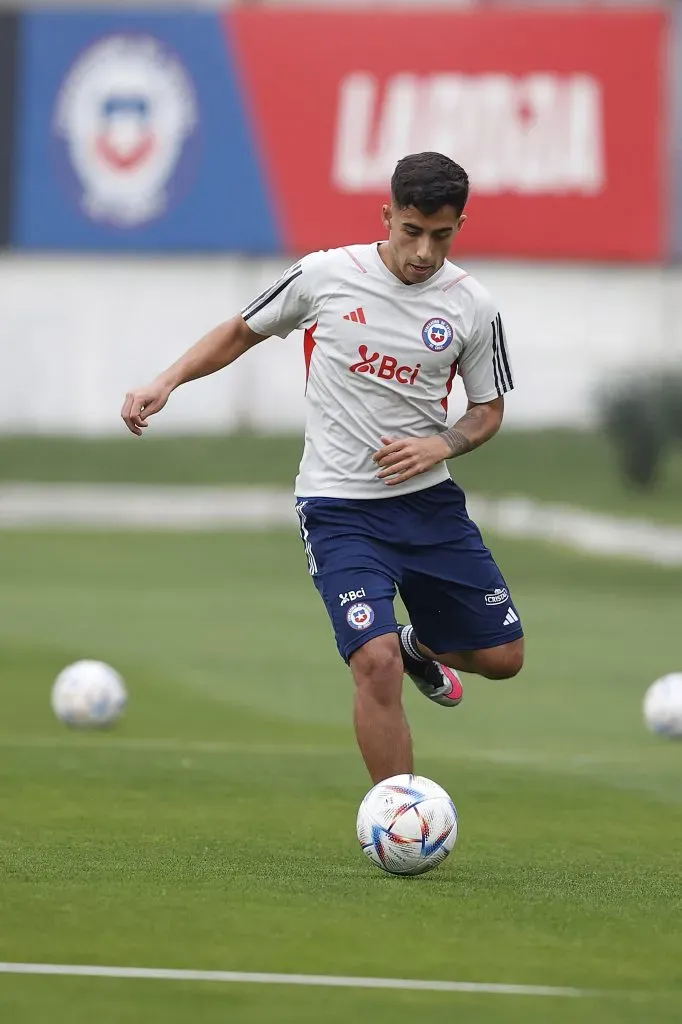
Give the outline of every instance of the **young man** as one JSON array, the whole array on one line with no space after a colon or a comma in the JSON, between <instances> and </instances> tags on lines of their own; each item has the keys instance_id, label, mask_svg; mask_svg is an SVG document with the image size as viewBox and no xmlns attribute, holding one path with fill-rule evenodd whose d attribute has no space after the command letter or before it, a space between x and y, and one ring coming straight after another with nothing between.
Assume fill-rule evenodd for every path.
<instances>
[{"instance_id":1,"label":"young man","mask_svg":"<svg viewBox=\"0 0 682 1024\"><path fill-rule=\"evenodd\" d=\"M389 241L314 253L305 257L233 319L211 331L154 382L127 394L121 415L129 429L138 436L179 385L222 369L265 338L304 328L308 407L304 452L296 484L297 508L309 570L332 620L339 650L355 679L355 726L358 743L373 782L413 770L412 743L400 696L405 672L432 701L447 707L457 706L463 695L457 669L501 680L518 674L523 662L523 632L507 585L466 510L463 492L451 481L446 462L487 442L501 426L505 394L514 387L502 319L485 289L446 259L463 221L469 181L463 168L439 153L423 153L402 158L393 174L391 203L381 211ZM448 398L456 373L461 374L468 399L467 413L446 430ZM408 610L412 625L398 626L392 607L397 587Z\"/></svg>"}]
</instances>

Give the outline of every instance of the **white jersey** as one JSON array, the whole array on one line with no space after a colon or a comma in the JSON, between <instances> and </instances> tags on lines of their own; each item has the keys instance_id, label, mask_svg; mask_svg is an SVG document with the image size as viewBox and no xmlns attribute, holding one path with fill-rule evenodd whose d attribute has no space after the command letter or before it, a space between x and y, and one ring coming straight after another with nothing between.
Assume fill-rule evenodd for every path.
<instances>
[{"instance_id":1,"label":"white jersey","mask_svg":"<svg viewBox=\"0 0 682 1024\"><path fill-rule=\"evenodd\" d=\"M480 404L501 396L514 387L502 320L488 293L472 277L449 261L427 281L406 286L384 265L376 243L312 253L290 268L283 277L242 311L243 318L257 335L286 337L293 329L305 328L305 349L307 414L304 452L295 488L298 497L387 498L426 488L450 478L446 463L390 488L377 478L378 468L371 458L382 445L381 438L430 437L445 429L448 398L456 373L461 375L469 401Z\"/></svg>"}]
</instances>

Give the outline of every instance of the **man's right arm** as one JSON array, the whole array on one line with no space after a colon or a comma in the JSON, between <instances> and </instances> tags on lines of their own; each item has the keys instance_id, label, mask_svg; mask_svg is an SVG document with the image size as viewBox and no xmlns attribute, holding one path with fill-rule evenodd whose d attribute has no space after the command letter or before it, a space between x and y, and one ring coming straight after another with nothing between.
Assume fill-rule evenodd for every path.
<instances>
[{"instance_id":1,"label":"man's right arm","mask_svg":"<svg viewBox=\"0 0 682 1024\"><path fill-rule=\"evenodd\" d=\"M283 275L243 309L241 314L215 328L202 338L176 362L150 384L127 393L121 414L126 425L133 434L140 436L147 425L148 417L160 411L165 405L172 391L182 384L215 372L227 366L259 342L273 335L285 338L294 329L313 322L317 299L316 282L319 276L315 268L324 267L324 254L311 254L288 269Z\"/></svg>"},{"instance_id":2,"label":"man's right arm","mask_svg":"<svg viewBox=\"0 0 682 1024\"><path fill-rule=\"evenodd\" d=\"M209 375L231 364L240 356L264 339L263 335L255 333L239 315L210 331L173 364L148 385L127 393L121 413L122 418L130 431L140 437L147 424L148 417L160 411L165 405L172 391L182 384Z\"/></svg>"}]
</instances>

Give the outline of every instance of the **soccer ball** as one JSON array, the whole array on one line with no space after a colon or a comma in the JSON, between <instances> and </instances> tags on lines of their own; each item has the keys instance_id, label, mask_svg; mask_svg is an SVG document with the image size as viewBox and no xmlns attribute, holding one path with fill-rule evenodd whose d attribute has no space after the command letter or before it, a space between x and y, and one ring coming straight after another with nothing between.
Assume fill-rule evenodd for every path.
<instances>
[{"instance_id":1,"label":"soccer ball","mask_svg":"<svg viewBox=\"0 0 682 1024\"><path fill-rule=\"evenodd\" d=\"M422 776L403 774L385 780L374 786L363 799L357 818L357 835L363 852L375 865L392 874L405 875L416 875L432 870L444 861L454 847L458 832L458 819L455 805L446 791L434 782Z\"/></svg>"},{"instance_id":2,"label":"soccer ball","mask_svg":"<svg viewBox=\"0 0 682 1024\"><path fill-rule=\"evenodd\" d=\"M644 718L648 727L654 732L673 737L682 737L682 673L671 673L656 680L647 690L644 698L643 707Z\"/></svg>"},{"instance_id":3,"label":"soccer ball","mask_svg":"<svg viewBox=\"0 0 682 1024\"><path fill-rule=\"evenodd\" d=\"M121 715L127 702L127 694L123 679L112 667L102 661L82 660L65 667L55 679L52 690L51 701L53 712L63 723L73 726L88 728L108 726L114 723Z\"/></svg>"}]
</instances>

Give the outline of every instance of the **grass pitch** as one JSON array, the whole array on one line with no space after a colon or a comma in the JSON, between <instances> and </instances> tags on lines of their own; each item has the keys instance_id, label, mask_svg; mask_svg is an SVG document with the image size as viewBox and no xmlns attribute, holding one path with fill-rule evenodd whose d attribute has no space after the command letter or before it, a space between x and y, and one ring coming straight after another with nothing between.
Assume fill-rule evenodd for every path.
<instances>
[{"instance_id":1,"label":"grass pitch","mask_svg":"<svg viewBox=\"0 0 682 1024\"><path fill-rule=\"evenodd\" d=\"M0 480L29 480L61 482L84 482L249 485L271 484L292 488L302 450L302 437L244 435L203 437L174 437L156 433L152 422L150 434L139 440L126 435L104 439L0 437ZM625 486L618 474L614 454L601 434L566 430L519 431L505 428L480 450L451 464L453 476L465 489L492 496L523 495L545 501L562 502L606 512L672 522L682 522L682 447L673 448L661 467L660 479L652 491L638 492Z\"/></svg>"},{"instance_id":2,"label":"grass pitch","mask_svg":"<svg viewBox=\"0 0 682 1024\"><path fill-rule=\"evenodd\" d=\"M477 1024L503 1021L600 1023L678 1021L682 1015L681 907L682 747L646 734L639 715L643 690L656 675L682 667L679 627L680 572L587 559L533 544L492 543L524 616L528 639L528 666L518 679L498 684L469 677L463 707L448 712L407 689L419 770L446 786L458 806L462 831L453 855L436 873L410 880L387 877L367 863L356 844L353 819L368 782L350 728L351 685L336 652L325 612L306 574L299 539L286 531L264 534L0 534L0 960L421 978L575 986L614 993L582 1000L64 978L0 977L0 1019L15 1024L110 1022L343 1022L363 1014L380 1023L432 1013ZM95 735L68 731L50 717L49 688L55 673L69 661L88 656L107 659L124 673L132 696L128 715L117 729Z\"/></svg>"}]
</instances>

